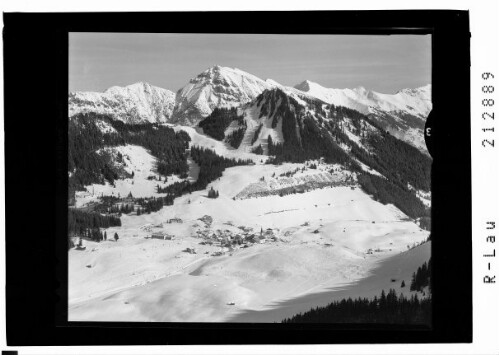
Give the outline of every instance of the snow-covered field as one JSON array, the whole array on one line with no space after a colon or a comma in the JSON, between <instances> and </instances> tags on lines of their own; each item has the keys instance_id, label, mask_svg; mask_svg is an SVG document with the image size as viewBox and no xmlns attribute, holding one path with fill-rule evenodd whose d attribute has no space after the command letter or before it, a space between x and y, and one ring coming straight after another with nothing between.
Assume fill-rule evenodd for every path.
<instances>
[{"instance_id":1,"label":"snow-covered field","mask_svg":"<svg viewBox=\"0 0 499 355\"><path fill-rule=\"evenodd\" d=\"M353 283L336 286L322 292L314 293L310 293L303 296L278 302L269 309L258 311L243 311L228 320L231 322L272 322L276 320L281 320L292 317L294 315L308 311L313 308L325 306L332 302L350 298L354 299L361 298L373 299L376 295L378 298L382 289L387 293L389 289L394 289L397 294L402 294L408 298L418 293L415 291L410 291L410 282L413 272L424 263L429 261L431 254L431 242L427 242L412 249L380 261L373 269L370 275ZM417 297L425 297L420 292ZM406 286L401 287L403 280Z\"/></svg>"},{"instance_id":2,"label":"snow-covered field","mask_svg":"<svg viewBox=\"0 0 499 355\"><path fill-rule=\"evenodd\" d=\"M407 250L407 246L427 239L428 232L422 230L393 205L383 205L373 200L360 189L341 186L311 190L305 193L244 199L232 199L251 184L303 167L303 164L285 164L278 166L257 164L253 166L241 166L227 169L221 178L209 185L219 191L220 198L208 199L206 191L194 192L176 199L174 206L167 206L155 213L122 217L122 227L108 229L108 236L118 232L120 241L85 242L86 250L81 251L73 249L69 251L69 320L116 321L180 321L197 322L228 321L242 313L280 308L279 302L309 295L334 287L347 285L366 278L379 262ZM263 232L273 236L231 248L222 248L220 243L204 243L209 236L253 234L257 236ZM218 154L231 156L232 152L223 143L210 140ZM153 230L176 236L173 240L147 239ZM205 137L191 128L189 132L195 146ZM301 174L313 176L323 171L308 169ZM247 152L247 156L259 162L262 157ZM281 319L262 317L261 321L278 321ZM166 223L171 218L182 218L176 223ZM186 252L186 248L195 249L195 253Z\"/></svg>"}]
</instances>

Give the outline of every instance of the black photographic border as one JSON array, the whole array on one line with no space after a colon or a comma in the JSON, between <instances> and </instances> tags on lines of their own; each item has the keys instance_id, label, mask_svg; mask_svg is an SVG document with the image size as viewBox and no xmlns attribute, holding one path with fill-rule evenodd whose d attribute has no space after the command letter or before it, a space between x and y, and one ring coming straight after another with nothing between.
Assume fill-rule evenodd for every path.
<instances>
[{"instance_id":1,"label":"black photographic border","mask_svg":"<svg viewBox=\"0 0 499 355\"><path fill-rule=\"evenodd\" d=\"M470 52L469 13L465 11L441 10L378 10L374 11L201 12L132 13L4 13L4 60L6 223L6 317L7 345L12 346L80 345L246 344L351 344L374 343L447 343L472 342L471 172L470 113ZM376 325L296 324L67 322L67 142L68 32L124 32L324 34L432 34L432 87L433 107L431 124L432 132L432 246L433 278L433 324L431 328Z\"/></svg>"}]
</instances>

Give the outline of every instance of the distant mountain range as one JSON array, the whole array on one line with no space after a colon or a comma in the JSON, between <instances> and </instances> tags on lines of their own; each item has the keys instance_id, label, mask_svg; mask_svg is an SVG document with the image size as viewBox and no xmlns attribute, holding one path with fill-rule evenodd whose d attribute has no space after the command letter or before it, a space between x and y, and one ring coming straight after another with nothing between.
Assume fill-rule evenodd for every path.
<instances>
[{"instance_id":1,"label":"distant mountain range","mask_svg":"<svg viewBox=\"0 0 499 355\"><path fill-rule=\"evenodd\" d=\"M111 116L115 119L128 123L139 123L144 121L151 122L169 122L175 105L175 93L168 90L156 87L149 84L140 82L124 87L115 86L108 89L104 93L94 92L78 92L69 94L69 118L80 113L94 113L103 114Z\"/></svg>"},{"instance_id":2,"label":"distant mountain range","mask_svg":"<svg viewBox=\"0 0 499 355\"><path fill-rule=\"evenodd\" d=\"M427 154L423 133L425 121L432 107L431 98L431 85L410 89L404 89L392 95L379 93L360 87L353 89L344 89L326 88L316 83L306 80L294 87L284 86L270 79L264 80L242 70L218 66L213 66L190 80L186 85L175 93L166 89L159 88L146 83L138 83L123 87L111 87L103 93L89 92L69 93L69 116L71 117L79 113L92 113L105 114L126 123L154 122L161 123L170 123L187 126L195 126L210 115L215 108L228 108L232 107L247 110L253 105L245 106L255 100L266 90L278 89L287 96L299 101L305 100L309 102L318 100L324 104L351 108L369 117L381 127L396 137L412 145Z\"/></svg>"}]
</instances>

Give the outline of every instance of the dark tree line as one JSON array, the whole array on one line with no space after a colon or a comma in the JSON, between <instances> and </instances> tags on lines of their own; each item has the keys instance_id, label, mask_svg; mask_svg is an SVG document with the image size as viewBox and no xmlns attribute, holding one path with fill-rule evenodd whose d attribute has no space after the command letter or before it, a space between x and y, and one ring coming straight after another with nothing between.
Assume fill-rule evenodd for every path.
<instances>
[{"instance_id":1,"label":"dark tree line","mask_svg":"<svg viewBox=\"0 0 499 355\"><path fill-rule=\"evenodd\" d=\"M379 135L369 134L365 141L372 151L370 154L354 145L352 147L352 153L361 161L379 172L393 181L398 183L406 188L408 183L416 189L420 189L426 191L430 191L431 175L431 159L412 146L382 131Z\"/></svg>"},{"instance_id":2,"label":"dark tree line","mask_svg":"<svg viewBox=\"0 0 499 355\"><path fill-rule=\"evenodd\" d=\"M368 117L354 110L339 106L330 105L330 114L333 120L329 122L328 128L335 140L351 147L351 154L357 159L368 166L384 175L387 179L361 171L358 176L358 181L365 192L372 195L376 200L385 204L390 203L395 205L410 217L415 218L421 217L420 228L430 229L430 210L415 195L408 187L408 183L415 188L427 191L430 189L431 159L412 146L395 138L385 131ZM363 143L371 149L369 153L362 149L352 142L344 132L344 117L349 118L353 125L352 130L361 137ZM376 134L366 133L366 125L371 125L377 130Z\"/></svg>"},{"instance_id":3,"label":"dark tree line","mask_svg":"<svg viewBox=\"0 0 499 355\"><path fill-rule=\"evenodd\" d=\"M345 151L341 149L332 137L321 129L313 119L307 117L303 119L303 124L301 125L293 112L289 111L282 116L283 143L274 143L270 135L267 139L269 155L276 156L271 162L279 164L281 162L302 162L315 159L324 158L327 163L337 163L342 164L355 171L361 170L358 164L353 161ZM297 136L297 125L299 129L300 137Z\"/></svg>"},{"instance_id":4,"label":"dark tree line","mask_svg":"<svg viewBox=\"0 0 499 355\"><path fill-rule=\"evenodd\" d=\"M175 198L183 195L183 194L206 189L209 183L221 177L224 170L227 168L240 165L250 165L254 164L251 160L231 159L219 156L212 150L193 146L191 149L191 158L199 165L200 169L198 179L192 184L187 181L176 182L164 187L157 185L155 190L159 193L166 193L168 196L155 198L162 201L164 205L173 205ZM150 211L155 211L154 208L161 208L158 201L156 207L152 207ZM136 202L141 204L141 199L137 199ZM218 191L215 191L216 197L218 197Z\"/></svg>"},{"instance_id":5,"label":"dark tree line","mask_svg":"<svg viewBox=\"0 0 499 355\"><path fill-rule=\"evenodd\" d=\"M415 195L414 193L387 179L366 172L358 173L358 182L362 188L367 194L372 195L375 200L385 204L393 204L399 208L403 212L411 218L416 218L424 216L429 217L430 211Z\"/></svg>"},{"instance_id":6,"label":"dark tree line","mask_svg":"<svg viewBox=\"0 0 499 355\"><path fill-rule=\"evenodd\" d=\"M178 197L182 195L184 191L190 192L194 191L192 190L189 191L189 186L191 186L191 184L187 181L179 181L166 186L162 187L158 185L156 187L156 192L159 193L165 193L175 196L173 197Z\"/></svg>"},{"instance_id":7,"label":"dark tree line","mask_svg":"<svg viewBox=\"0 0 499 355\"><path fill-rule=\"evenodd\" d=\"M364 298L358 298L354 300L350 298L339 301L335 301L324 307L317 307L304 313L301 313L290 318L283 320L283 323L368 323L391 324L422 324L427 325L431 324L431 316L432 312L431 297L421 299L416 295L412 295L410 299L401 294L398 296L394 289L390 289L387 295L383 289L380 295L371 300Z\"/></svg>"},{"instance_id":8,"label":"dark tree line","mask_svg":"<svg viewBox=\"0 0 499 355\"><path fill-rule=\"evenodd\" d=\"M213 138L222 141L225 137L225 131L231 123L233 121L238 121L240 125L244 125L244 121L243 116L237 116L237 108L215 108L209 116L198 123L199 127L203 128L203 132L207 135Z\"/></svg>"},{"instance_id":9,"label":"dark tree line","mask_svg":"<svg viewBox=\"0 0 499 355\"><path fill-rule=\"evenodd\" d=\"M176 174L185 174L188 170L187 161L185 151L189 146L190 137L185 131L176 132L168 127L148 123L133 125L126 124L120 121L112 120L109 116L89 113L76 115L69 120L68 127L68 169L70 173L69 186L70 193L75 190L81 190L87 185L94 183L103 183L107 180L111 184L119 177L130 177L123 171L118 171L114 166L112 157L103 151L97 154L97 150L107 147L129 144L138 145L147 149L158 159L156 168L159 174L165 175ZM115 132L103 134L97 125L97 121L105 122L114 128ZM116 159L120 159L119 154Z\"/></svg>"},{"instance_id":10,"label":"dark tree line","mask_svg":"<svg viewBox=\"0 0 499 355\"><path fill-rule=\"evenodd\" d=\"M81 190L84 185L88 185L94 183L103 183L105 178L112 183L117 176L116 172L111 168L112 164L109 155L104 154L100 155L96 153L96 150L104 146L104 135L96 125L91 117L87 116L76 117L68 121L68 171L70 172L69 183L70 191Z\"/></svg>"},{"instance_id":11,"label":"dark tree line","mask_svg":"<svg viewBox=\"0 0 499 355\"><path fill-rule=\"evenodd\" d=\"M134 205L132 204L122 204L120 205L114 205L110 207L107 209L107 213L114 214L129 214L133 212L135 212Z\"/></svg>"},{"instance_id":12,"label":"dark tree line","mask_svg":"<svg viewBox=\"0 0 499 355\"><path fill-rule=\"evenodd\" d=\"M110 216L105 216L98 213L92 212L88 212L75 209L68 209L68 232L78 234L82 233L85 229L104 228L114 227L121 226L121 222L118 217Z\"/></svg>"},{"instance_id":13,"label":"dark tree line","mask_svg":"<svg viewBox=\"0 0 499 355\"><path fill-rule=\"evenodd\" d=\"M219 197L219 192L212 187L211 188L208 192L208 198L210 198L214 199Z\"/></svg>"},{"instance_id":14,"label":"dark tree line","mask_svg":"<svg viewBox=\"0 0 499 355\"><path fill-rule=\"evenodd\" d=\"M319 99L315 98L312 98L304 95L299 97L304 101L316 112L325 115L326 113L323 109L324 104L327 108L328 106L326 103Z\"/></svg>"},{"instance_id":15,"label":"dark tree line","mask_svg":"<svg viewBox=\"0 0 499 355\"><path fill-rule=\"evenodd\" d=\"M189 187L190 191L205 190L209 183L221 177L224 170L227 168L239 165L250 165L254 163L251 160L231 159L219 156L212 150L193 146L191 149L191 158L199 165L200 169L197 181L195 182Z\"/></svg>"},{"instance_id":16,"label":"dark tree line","mask_svg":"<svg viewBox=\"0 0 499 355\"><path fill-rule=\"evenodd\" d=\"M276 128L280 114L280 113L277 107L277 103L280 102L280 106L289 106L291 99L296 103L296 101L291 98L280 89L276 88L277 89L266 90L259 95L256 100L256 104L261 107L260 108L259 118L265 117L269 118L273 116L272 128Z\"/></svg>"},{"instance_id":17,"label":"dark tree line","mask_svg":"<svg viewBox=\"0 0 499 355\"><path fill-rule=\"evenodd\" d=\"M233 148L238 149L243 139L246 129L247 128L240 128L231 132L225 139L226 142L230 144Z\"/></svg>"},{"instance_id":18,"label":"dark tree line","mask_svg":"<svg viewBox=\"0 0 499 355\"><path fill-rule=\"evenodd\" d=\"M338 163L359 174L359 182L362 188L383 204L392 203L412 218L423 217L420 224L422 228L429 228L429 210L409 189L408 184L417 189L429 191L430 187L431 159L412 146L391 136L369 118L357 111L345 107L330 105L325 112L323 108L324 103L319 100L315 102L310 99L305 100L319 112L326 114L330 118L321 126L310 113L305 113L295 100L278 90L262 93L258 99L263 102L261 113L275 112L275 116L282 120L283 143L273 143L271 136L267 138L269 155L274 156L266 162L273 164L279 164L284 161L299 162L323 157L327 163ZM369 147L368 153L349 139L345 131L347 123L352 132L361 138L362 143ZM386 179L362 171L356 160L361 162L381 173ZM345 144L351 148L350 153L346 153L338 144ZM367 129L370 125L377 133L370 133ZM282 105L276 106L269 103L280 101Z\"/></svg>"},{"instance_id":19,"label":"dark tree line","mask_svg":"<svg viewBox=\"0 0 499 355\"><path fill-rule=\"evenodd\" d=\"M275 156L269 162L277 164L285 161L292 162L301 162L311 159L316 159L323 157L330 163L340 163L348 166L355 165L348 156L337 144L331 137L329 133L324 131L310 115L305 113L303 109L294 98L290 97L280 89L266 90L257 99L257 104L261 104L260 113L261 117L265 115L269 117L273 116L272 128L275 128L280 119L282 123L283 143L274 143L269 135L268 142L269 155ZM317 100L316 106L322 110L323 101Z\"/></svg>"},{"instance_id":20,"label":"dark tree line","mask_svg":"<svg viewBox=\"0 0 499 355\"><path fill-rule=\"evenodd\" d=\"M119 217L111 216L105 216L95 212L88 212L75 209L68 209L68 241L69 247L73 247L70 237L82 237L97 241L106 240L106 234L100 231L101 228L105 228L121 226L121 221Z\"/></svg>"},{"instance_id":21,"label":"dark tree line","mask_svg":"<svg viewBox=\"0 0 499 355\"><path fill-rule=\"evenodd\" d=\"M164 197L142 198L136 200L135 202L141 206L139 210L138 215L143 214L149 214L153 212L159 211L163 206L173 205L174 201L174 195L169 194Z\"/></svg>"},{"instance_id":22,"label":"dark tree line","mask_svg":"<svg viewBox=\"0 0 499 355\"><path fill-rule=\"evenodd\" d=\"M156 167L158 173L165 176L173 174L181 175L187 173L188 169L187 159L185 150L189 148L190 136L184 131L175 132L172 128L148 123L135 125L127 125L120 121L114 121L115 128L119 127L118 131L124 135L126 144L132 144L141 146L149 150L158 160Z\"/></svg>"},{"instance_id":23,"label":"dark tree line","mask_svg":"<svg viewBox=\"0 0 499 355\"><path fill-rule=\"evenodd\" d=\"M376 170L389 179L403 188L407 188L407 183L411 184L414 188L426 191L430 191L431 171L431 159L416 148L392 136L371 119L357 111L344 107L331 105L330 110L330 115L333 119L329 124L329 130L337 140L348 145L352 148L351 153L363 163ZM352 123L351 131L362 138L362 143L368 146L370 150L369 153L359 147L350 140L344 132L344 118L348 118ZM366 125L374 127L378 133L372 134L366 132Z\"/></svg>"},{"instance_id":24,"label":"dark tree line","mask_svg":"<svg viewBox=\"0 0 499 355\"><path fill-rule=\"evenodd\" d=\"M255 132L254 133L253 137L252 138L251 145L252 145L256 142L258 138L260 133L263 126L263 124L259 124L259 125Z\"/></svg>"},{"instance_id":25,"label":"dark tree line","mask_svg":"<svg viewBox=\"0 0 499 355\"><path fill-rule=\"evenodd\" d=\"M425 287L429 286L429 290L431 293L431 276L432 262L430 257L428 263L425 262L422 266L418 267L417 272L413 273L410 286L410 291L422 291Z\"/></svg>"},{"instance_id":26,"label":"dark tree line","mask_svg":"<svg viewBox=\"0 0 499 355\"><path fill-rule=\"evenodd\" d=\"M253 148L251 152L255 154L262 155L263 155L264 152L262 146L260 145L256 146L258 147Z\"/></svg>"},{"instance_id":27,"label":"dark tree line","mask_svg":"<svg viewBox=\"0 0 499 355\"><path fill-rule=\"evenodd\" d=\"M429 216L421 217L419 221L419 226L423 229L430 231L431 231L431 217L428 215ZM429 214L430 214L429 210L428 213Z\"/></svg>"}]
</instances>

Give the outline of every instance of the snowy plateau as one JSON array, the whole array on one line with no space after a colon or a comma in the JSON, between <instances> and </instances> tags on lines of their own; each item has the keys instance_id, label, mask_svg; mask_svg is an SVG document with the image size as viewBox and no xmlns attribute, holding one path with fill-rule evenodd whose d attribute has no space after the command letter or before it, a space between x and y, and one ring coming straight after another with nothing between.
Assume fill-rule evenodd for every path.
<instances>
[{"instance_id":1,"label":"snowy plateau","mask_svg":"<svg viewBox=\"0 0 499 355\"><path fill-rule=\"evenodd\" d=\"M426 118L431 110L431 86L402 90L394 94L383 94L361 88L349 89L329 89L308 80L289 88L270 79L264 80L238 69L214 66L195 77L176 93L144 83L111 88L102 93L78 92L69 94L70 152L70 211L120 218L120 225L97 227L99 233L106 232L107 240L94 239L83 227L70 232L68 283L68 320L75 321L202 322L279 322L298 313L345 298L372 297L391 288L408 297L418 292L402 286L400 282L410 283L413 272L431 257L430 229L422 221L427 220L431 206L429 171L431 164L422 133ZM166 201L160 208L144 211L150 201Z\"/></svg>"}]
</instances>

